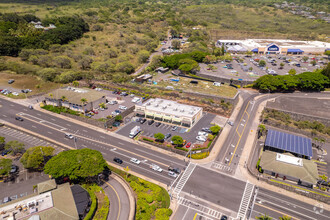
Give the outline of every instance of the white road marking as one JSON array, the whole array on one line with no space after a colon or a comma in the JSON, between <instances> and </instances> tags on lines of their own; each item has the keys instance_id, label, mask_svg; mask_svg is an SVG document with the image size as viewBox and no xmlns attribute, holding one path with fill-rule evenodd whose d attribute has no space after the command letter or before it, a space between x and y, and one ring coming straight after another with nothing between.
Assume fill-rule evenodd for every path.
<instances>
[{"instance_id":1,"label":"white road marking","mask_svg":"<svg viewBox=\"0 0 330 220\"><path fill-rule=\"evenodd\" d=\"M13 107L15 105L11 104L9 105Z\"/></svg>"},{"instance_id":2,"label":"white road marking","mask_svg":"<svg viewBox=\"0 0 330 220\"><path fill-rule=\"evenodd\" d=\"M106 138L103 136L99 136L104 139Z\"/></svg>"},{"instance_id":3,"label":"white road marking","mask_svg":"<svg viewBox=\"0 0 330 220\"><path fill-rule=\"evenodd\" d=\"M51 120L56 121L55 119L51 118Z\"/></svg>"},{"instance_id":4,"label":"white road marking","mask_svg":"<svg viewBox=\"0 0 330 220\"><path fill-rule=\"evenodd\" d=\"M68 126L72 126L70 124L66 124Z\"/></svg>"},{"instance_id":5,"label":"white road marking","mask_svg":"<svg viewBox=\"0 0 330 220\"><path fill-rule=\"evenodd\" d=\"M51 134L53 133L48 131L47 133Z\"/></svg>"},{"instance_id":6,"label":"white road marking","mask_svg":"<svg viewBox=\"0 0 330 220\"><path fill-rule=\"evenodd\" d=\"M119 143L117 144L124 145L123 143L119 142L117 142Z\"/></svg>"},{"instance_id":7,"label":"white road marking","mask_svg":"<svg viewBox=\"0 0 330 220\"><path fill-rule=\"evenodd\" d=\"M36 126L32 125L33 128L36 128Z\"/></svg>"},{"instance_id":8,"label":"white road marking","mask_svg":"<svg viewBox=\"0 0 330 220\"><path fill-rule=\"evenodd\" d=\"M82 131L87 132L87 130L84 130Z\"/></svg>"},{"instance_id":9,"label":"white road marking","mask_svg":"<svg viewBox=\"0 0 330 220\"><path fill-rule=\"evenodd\" d=\"M3 115L3 117L8 117L5 115Z\"/></svg>"},{"instance_id":10,"label":"white road marking","mask_svg":"<svg viewBox=\"0 0 330 220\"><path fill-rule=\"evenodd\" d=\"M41 114L37 113L38 116L41 116Z\"/></svg>"}]
</instances>

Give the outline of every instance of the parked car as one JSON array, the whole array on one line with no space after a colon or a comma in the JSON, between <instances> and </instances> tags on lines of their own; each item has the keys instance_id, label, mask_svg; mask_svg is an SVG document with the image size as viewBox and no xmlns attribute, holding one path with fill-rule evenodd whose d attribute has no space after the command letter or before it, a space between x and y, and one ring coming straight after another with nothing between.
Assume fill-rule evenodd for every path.
<instances>
[{"instance_id":1,"label":"parked car","mask_svg":"<svg viewBox=\"0 0 330 220\"><path fill-rule=\"evenodd\" d=\"M11 201L10 197L5 197L3 201L3 203L7 203Z\"/></svg>"},{"instance_id":2,"label":"parked car","mask_svg":"<svg viewBox=\"0 0 330 220\"><path fill-rule=\"evenodd\" d=\"M114 111L115 112L110 113L114 116L119 115L119 113Z\"/></svg>"},{"instance_id":3,"label":"parked car","mask_svg":"<svg viewBox=\"0 0 330 220\"><path fill-rule=\"evenodd\" d=\"M22 118L18 116L14 118L19 121L24 121L23 118Z\"/></svg>"},{"instance_id":4,"label":"parked car","mask_svg":"<svg viewBox=\"0 0 330 220\"><path fill-rule=\"evenodd\" d=\"M16 96L18 96L20 94L16 92L11 93Z\"/></svg>"},{"instance_id":5,"label":"parked car","mask_svg":"<svg viewBox=\"0 0 330 220\"><path fill-rule=\"evenodd\" d=\"M154 120L149 120L148 123L148 125L152 125L154 122Z\"/></svg>"},{"instance_id":6,"label":"parked car","mask_svg":"<svg viewBox=\"0 0 330 220\"><path fill-rule=\"evenodd\" d=\"M66 132L65 137L69 139L73 139L74 137L74 136L68 133L67 134Z\"/></svg>"},{"instance_id":7,"label":"parked car","mask_svg":"<svg viewBox=\"0 0 330 220\"><path fill-rule=\"evenodd\" d=\"M220 220L227 220L229 218L225 215L222 215Z\"/></svg>"},{"instance_id":8,"label":"parked car","mask_svg":"<svg viewBox=\"0 0 330 220\"><path fill-rule=\"evenodd\" d=\"M119 158L115 157L113 160L117 163L122 164L124 162Z\"/></svg>"},{"instance_id":9,"label":"parked car","mask_svg":"<svg viewBox=\"0 0 330 220\"><path fill-rule=\"evenodd\" d=\"M234 125L234 122L230 121L228 121L228 124L232 126Z\"/></svg>"},{"instance_id":10,"label":"parked car","mask_svg":"<svg viewBox=\"0 0 330 220\"><path fill-rule=\"evenodd\" d=\"M195 138L199 141L204 142L206 141L206 137L202 136L198 136Z\"/></svg>"},{"instance_id":11,"label":"parked car","mask_svg":"<svg viewBox=\"0 0 330 220\"><path fill-rule=\"evenodd\" d=\"M122 112L119 110L115 110L116 113L120 114Z\"/></svg>"},{"instance_id":12,"label":"parked car","mask_svg":"<svg viewBox=\"0 0 330 220\"><path fill-rule=\"evenodd\" d=\"M174 168L170 166L169 165L168 170L174 172L178 174L180 174L181 170L178 168Z\"/></svg>"},{"instance_id":13,"label":"parked car","mask_svg":"<svg viewBox=\"0 0 330 220\"><path fill-rule=\"evenodd\" d=\"M207 136L209 134L207 132L203 131L199 131L198 134L198 136Z\"/></svg>"},{"instance_id":14,"label":"parked car","mask_svg":"<svg viewBox=\"0 0 330 220\"><path fill-rule=\"evenodd\" d=\"M15 165L12 165L11 168L10 173L13 174L11 173L16 173L18 169L19 168Z\"/></svg>"},{"instance_id":15,"label":"parked car","mask_svg":"<svg viewBox=\"0 0 330 220\"><path fill-rule=\"evenodd\" d=\"M146 120L144 117L142 120L141 118L140 124L143 124L147 121Z\"/></svg>"},{"instance_id":16,"label":"parked car","mask_svg":"<svg viewBox=\"0 0 330 220\"><path fill-rule=\"evenodd\" d=\"M15 82L15 80L14 79L10 79L9 81L8 79L8 84L11 84Z\"/></svg>"},{"instance_id":17,"label":"parked car","mask_svg":"<svg viewBox=\"0 0 330 220\"><path fill-rule=\"evenodd\" d=\"M202 128L202 130L203 132L212 133L212 131L210 129L205 127L206 128Z\"/></svg>"},{"instance_id":18,"label":"parked car","mask_svg":"<svg viewBox=\"0 0 330 220\"><path fill-rule=\"evenodd\" d=\"M121 123L119 121L115 121L112 125L114 127L119 127Z\"/></svg>"},{"instance_id":19,"label":"parked car","mask_svg":"<svg viewBox=\"0 0 330 220\"><path fill-rule=\"evenodd\" d=\"M131 158L130 160L131 162L137 164L138 166L141 162L141 161L135 158Z\"/></svg>"},{"instance_id":20,"label":"parked car","mask_svg":"<svg viewBox=\"0 0 330 220\"><path fill-rule=\"evenodd\" d=\"M167 139L171 137L171 133L167 133L167 135L166 133L164 138Z\"/></svg>"},{"instance_id":21,"label":"parked car","mask_svg":"<svg viewBox=\"0 0 330 220\"><path fill-rule=\"evenodd\" d=\"M162 124L160 122L156 122L155 125L157 127L158 127Z\"/></svg>"},{"instance_id":22,"label":"parked car","mask_svg":"<svg viewBox=\"0 0 330 220\"><path fill-rule=\"evenodd\" d=\"M98 111L96 110L91 110L91 112L95 113L93 114L98 114Z\"/></svg>"},{"instance_id":23,"label":"parked car","mask_svg":"<svg viewBox=\"0 0 330 220\"><path fill-rule=\"evenodd\" d=\"M177 177L177 174L172 171L170 171L169 170L168 175L175 178Z\"/></svg>"},{"instance_id":24,"label":"parked car","mask_svg":"<svg viewBox=\"0 0 330 220\"><path fill-rule=\"evenodd\" d=\"M191 144L193 143L189 142L186 144L186 148L192 147L191 146Z\"/></svg>"},{"instance_id":25,"label":"parked car","mask_svg":"<svg viewBox=\"0 0 330 220\"><path fill-rule=\"evenodd\" d=\"M34 106L30 105L27 107L32 110L34 108L32 107Z\"/></svg>"},{"instance_id":26,"label":"parked car","mask_svg":"<svg viewBox=\"0 0 330 220\"><path fill-rule=\"evenodd\" d=\"M172 129L172 131L175 131L179 128L177 126L173 126Z\"/></svg>"},{"instance_id":27,"label":"parked car","mask_svg":"<svg viewBox=\"0 0 330 220\"><path fill-rule=\"evenodd\" d=\"M120 104L119 109L124 110L128 109L127 108L126 106L121 105Z\"/></svg>"}]
</instances>

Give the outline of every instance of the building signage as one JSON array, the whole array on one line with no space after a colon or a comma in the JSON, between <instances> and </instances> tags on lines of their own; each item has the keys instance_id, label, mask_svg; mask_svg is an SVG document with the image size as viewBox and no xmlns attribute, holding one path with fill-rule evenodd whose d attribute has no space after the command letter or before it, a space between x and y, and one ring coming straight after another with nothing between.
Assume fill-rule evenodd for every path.
<instances>
[{"instance_id":1,"label":"building signage","mask_svg":"<svg viewBox=\"0 0 330 220\"><path fill-rule=\"evenodd\" d=\"M268 47L268 51L279 51L279 47L275 45L271 45L273 46Z\"/></svg>"}]
</instances>

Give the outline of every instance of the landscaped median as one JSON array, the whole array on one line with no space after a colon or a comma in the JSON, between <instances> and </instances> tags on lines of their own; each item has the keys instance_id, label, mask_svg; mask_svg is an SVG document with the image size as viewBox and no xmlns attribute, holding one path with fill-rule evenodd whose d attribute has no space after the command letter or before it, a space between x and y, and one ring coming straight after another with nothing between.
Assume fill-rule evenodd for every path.
<instances>
[{"instance_id":1,"label":"landscaped median","mask_svg":"<svg viewBox=\"0 0 330 220\"><path fill-rule=\"evenodd\" d=\"M137 202L136 207L136 212L135 219L140 220L144 219L165 220L169 219L172 213L172 209L169 209L170 203L170 199L169 195L165 189L155 184L142 179L130 174L126 172L111 166L109 166L110 170L118 174L128 182L130 186L133 190L135 194Z\"/></svg>"},{"instance_id":2,"label":"landscaped median","mask_svg":"<svg viewBox=\"0 0 330 220\"><path fill-rule=\"evenodd\" d=\"M85 184L83 185L82 185L88 192L90 196L91 200L91 205L90 210L86 216L85 216L84 220L92 220L90 219L97 220L106 220L108 216L109 210L109 206L110 204L109 199L105 194L103 189L99 186L95 185L96 184L90 185Z\"/></svg>"}]
</instances>

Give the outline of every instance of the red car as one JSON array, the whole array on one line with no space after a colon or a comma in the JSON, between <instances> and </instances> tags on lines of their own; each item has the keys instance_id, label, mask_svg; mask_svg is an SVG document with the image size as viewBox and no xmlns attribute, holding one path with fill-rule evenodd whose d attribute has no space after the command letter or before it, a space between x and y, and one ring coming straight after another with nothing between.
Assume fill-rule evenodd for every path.
<instances>
[{"instance_id":1,"label":"red car","mask_svg":"<svg viewBox=\"0 0 330 220\"><path fill-rule=\"evenodd\" d=\"M186 144L186 148L189 148L191 146L191 142L189 142Z\"/></svg>"}]
</instances>

